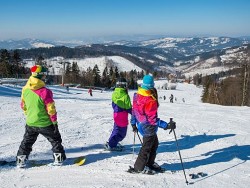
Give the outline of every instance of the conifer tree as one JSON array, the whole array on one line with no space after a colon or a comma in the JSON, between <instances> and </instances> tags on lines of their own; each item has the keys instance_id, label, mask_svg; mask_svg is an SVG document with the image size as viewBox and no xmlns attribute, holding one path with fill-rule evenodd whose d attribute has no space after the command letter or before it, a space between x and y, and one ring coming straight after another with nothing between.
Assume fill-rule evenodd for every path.
<instances>
[{"instance_id":1,"label":"conifer tree","mask_svg":"<svg viewBox=\"0 0 250 188\"><path fill-rule=\"evenodd\" d=\"M88 68L85 73L85 70L83 73L83 85L88 86L94 86L94 80L93 71L89 66Z\"/></svg>"},{"instance_id":2,"label":"conifer tree","mask_svg":"<svg viewBox=\"0 0 250 188\"><path fill-rule=\"evenodd\" d=\"M36 64L41 65L47 68L47 63L44 58L43 58L40 54L36 60Z\"/></svg>"},{"instance_id":3,"label":"conifer tree","mask_svg":"<svg viewBox=\"0 0 250 188\"><path fill-rule=\"evenodd\" d=\"M119 71L117 65L115 68L115 75L116 79L119 78Z\"/></svg>"},{"instance_id":4,"label":"conifer tree","mask_svg":"<svg viewBox=\"0 0 250 188\"><path fill-rule=\"evenodd\" d=\"M80 72L77 62L73 62L72 65L71 71L72 69L71 73L72 81L74 83L80 83L79 79L80 81Z\"/></svg>"},{"instance_id":5,"label":"conifer tree","mask_svg":"<svg viewBox=\"0 0 250 188\"><path fill-rule=\"evenodd\" d=\"M10 60L10 56L9 52L5 49L3 49L2 51L1 49L0 62L0 73L2 77L3 77L7 76L6 77L10 76L10 66L9 62Z\"/></svg>"},{"instance_id":6,"label":"conifer tree","mask_svg":"<svg viewBox=\"0 0 250 188\"><path fill-rule=\"evenodd\" d=\"M72 68L70 63L67 63L66 66L64 75L65 83L70 83L72 81L71 76Z\"/></svg>"},{"instance_id":7,"label":"conifer tree","mask_svg":"<svg viewBox=\"0 0 250 188\"><path fill-rule=\"evenodd\" d=\"M212 80L210 76L206 76L204 79L203 84L203 88L202 101L205 102L209 102L210 91L210 87L212 83Z\"/></svg>"},{"instance_id":8,"label":"conifer tree","mask_svg":"<svg viewBox=\"0 0 250 188\"><path fill-rule=\"evenodd\" d=\"M101 80L100 73L100 69L99 71L98 65L95 65L93 69L93 74L94 82L94 86L100 86Z\"/></svg>"},{"instance_id":9,"label":"conifer tree","mask_svg":"<svg viewBox=\"0 0 250 188\"><path fill-rule=\"evenodd\" d=\"M23 74L23 72L21 72L21 67L20 63L22 60L21 61L20 55L17 50L14 50L12 60L13 58L13 74L16 74L18 78L19 73L20 74Z\"/></svg>"},{"instance_id":10,"label":"conifer tree","mask_svg":"<svg viewBox=\"0 0 250 188\"><path fill-rule=\"evenodd\" d=\"M104 70L101 78L102 86L110 88L110 86L111 82L108 74L108 70L107 65Z\"/></svg>"}]
</instances>

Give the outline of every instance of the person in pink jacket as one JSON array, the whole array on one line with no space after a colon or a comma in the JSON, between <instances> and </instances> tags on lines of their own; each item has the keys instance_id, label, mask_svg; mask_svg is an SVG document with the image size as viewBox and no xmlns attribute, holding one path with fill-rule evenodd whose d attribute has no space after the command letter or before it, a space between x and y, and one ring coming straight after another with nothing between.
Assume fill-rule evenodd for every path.
<instances>
[{"instance_id":1,"label":"person in pink jacket","mask_svg":"<svg viewBox=\"0 0 250 188\"><path fill-rule=\"evenodd\" d=\"M159 105L157 91L154 87L154 80L152 75L146 75L143 77L143 81L142 86L138 88L138 92L134 94L132 111L131 124L134 132L139 131L143 137L143 142L138 156L134 165L135 166L130 168L127 172L134 173L152 173L153 170L159 172L165 170L159 166L155 161L158 146L159 142L158 140L157 133L158 127L165 129L175 129L175 125L169 124L164 121L159 119L157 114Z\"/></svg>"}]
</instances>

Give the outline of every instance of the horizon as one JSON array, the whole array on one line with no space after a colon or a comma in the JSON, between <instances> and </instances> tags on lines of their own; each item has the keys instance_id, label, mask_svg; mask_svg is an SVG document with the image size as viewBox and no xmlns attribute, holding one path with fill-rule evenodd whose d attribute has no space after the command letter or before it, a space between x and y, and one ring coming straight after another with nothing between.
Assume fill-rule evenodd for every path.
<instances>
[{"instance_id":1,"label":"horizon","mask_svg":"<svg viewBox=\"0 0 250 188\"><path fill-rule=\"evenodd\" d=\"M250 36L250 25L248 19L250 16L250 1L246 0L211 0L207 1L191 0L190 1L180 0L173 1L167 0L149 1L151 0L139 0L135 1L131 0L122 1L108 0L103 1L101 0L83 1L75 0L56 0L50 1L38 0L34 1L30 0L9 0L1 3L0 14L1 27L0 34L0 40L21 40L29 38L33 39L50 40L61 40L65 41L76 40L85 40L90 41L101 40L101 38L117 38L117 40L124 40L123 38L135 36L138 38L143 37L157 36L172 37L210 37L214 36L219 37L230 37L234 38Z\"/></svg>"}]
</instances>

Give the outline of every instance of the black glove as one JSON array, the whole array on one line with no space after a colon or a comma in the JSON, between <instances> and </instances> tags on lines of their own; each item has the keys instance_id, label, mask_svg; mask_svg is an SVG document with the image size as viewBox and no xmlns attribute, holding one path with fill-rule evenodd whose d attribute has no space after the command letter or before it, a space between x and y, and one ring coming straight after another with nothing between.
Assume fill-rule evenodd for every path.
<instances>
[{"instance_id":1,"label":"black glove","mask_svg":"<svg viewBox=\"0 0 250 188\"><path fill-rule=\"evenodd\" d=\"M167 129L172 129L170 130L176 129L176 122L172 121L171 120L168 124Z\"/></svg>"},{"instance_id":2,"label":"black glove","mask_svg":"<svg viewBox=\"0 0 250 188\"><path fill-rule=\"evenodd\" d=\"M53 127L54 125L54 134L58 134L59 133L58 124L54 124Z\"/></svg>"},{"instance_id":3,"label":"black glove","mask_svg":"<svg viewBox=\"0 0 250 188\"><path fill-rule=\"evenodd\" d=\"M137 133L138 131L138 130L136 126L137 125L133 125L132 124L133 132Z\"/></svg>"}]
</instances>

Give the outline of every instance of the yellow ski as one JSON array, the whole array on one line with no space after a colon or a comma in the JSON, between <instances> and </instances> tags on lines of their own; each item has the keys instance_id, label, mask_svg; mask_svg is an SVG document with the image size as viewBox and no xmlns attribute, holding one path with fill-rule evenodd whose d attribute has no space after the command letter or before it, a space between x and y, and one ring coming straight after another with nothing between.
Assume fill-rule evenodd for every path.
<instances>
[{"instance_id":1,"label":"yellow ski","mask_svg":"<svg viewBox=\"0 0 250 188\"><path fill-rule=\"evenodd\" d=\"M86 159L86 157L84 156L80 156L82 157L79 157L74 160L74 164L80 166L81 166L85 163Z\"/></svg>"}]
</instances>

